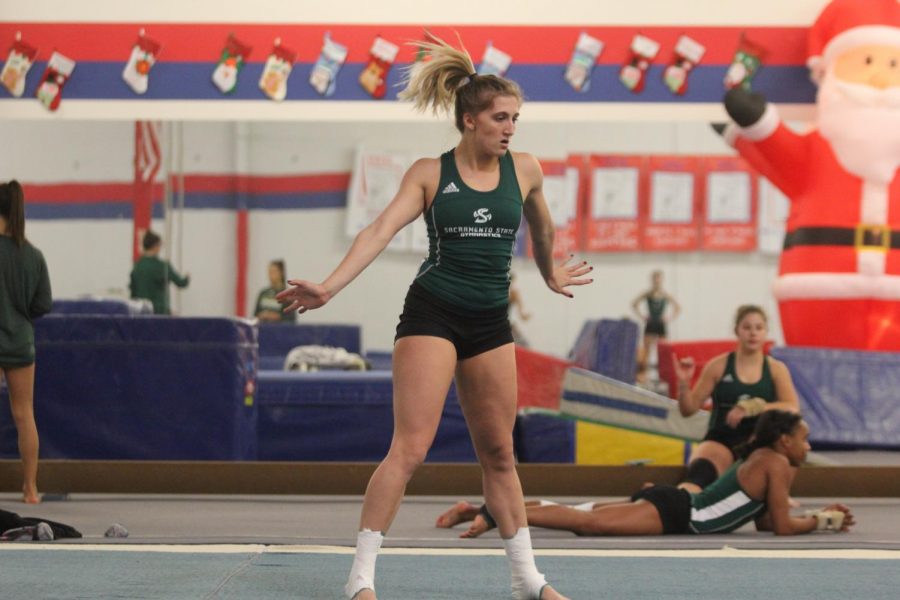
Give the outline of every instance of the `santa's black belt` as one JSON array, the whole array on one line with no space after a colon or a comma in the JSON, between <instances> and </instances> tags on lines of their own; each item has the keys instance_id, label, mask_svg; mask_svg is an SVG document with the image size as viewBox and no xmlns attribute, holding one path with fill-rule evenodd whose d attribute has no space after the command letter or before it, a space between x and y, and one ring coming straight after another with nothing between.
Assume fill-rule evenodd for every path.
<instances>
[{"instance_id":1,"label":"santa's black belt","mask_svg":"<svg viewBox=\"0 0 900 600\"><path fill-rule=\"evenodd\" d=\"M854 228L828 227L801 227L789 232L785 235L783 247L784 251L799 246L850 246L863 250L879 250L900 249L900 231L892 231L889 227L880 225L859 225Z\"/></svg>"}]
</instances>

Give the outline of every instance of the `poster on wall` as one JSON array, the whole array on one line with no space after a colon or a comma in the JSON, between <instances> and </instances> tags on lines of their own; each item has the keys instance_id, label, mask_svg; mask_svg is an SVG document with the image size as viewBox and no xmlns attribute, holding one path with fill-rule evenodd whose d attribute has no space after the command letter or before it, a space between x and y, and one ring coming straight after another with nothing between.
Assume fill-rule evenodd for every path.
<instances>
[{"instance_id":1,"label":"poster on wall","mask_svg":"<svg viewBox=\"0 0 900 600\"><path fill-rule=\"evenodd\" d=\"M580 249L580 227L579 210L581 191L580 181L581 173L579 166L582 161L581 157L571 157L565 161L555 160L540 160L544 176L543 187L544 196L555 228L553 251L553 258L561 258ZM528 242L528 255L533 257L533 249L529 235Z\"/></svg>"},{"instance_id":2,"label":"poster on wall","mask_svg":"<svg viewBox=\"0 0 900 600\"><path fill-rule=\"evenodd\" d=\"M757 243L757 227L756 178L744 161L735 157L707 157L702 161L703 177L704 217L701 246L705 250L747 252L755 250Z\"/></svg>"},{"instance_id":3,"label":"poster on wall","mask_svg":"<svg viewBox=\"0 0 900 600\"><path fill-rule=\"evenodd\" d=\"M777 256L781 254L787 221L790 209L790 200L767 179L759 176L759 192L758 249L761 254L772 256Z\"/></svg>"},{"instance_id":4,"label":"poster on wall","mask_svg":"<svg viewBox=\"0 0 900 600\"><path fill-rule=\"evenodd\" d=\"M637 156L595 156L590 157L588 167L585 245L585 251L639 251L642 245L642 224L645 213L644 170L646 158Z\"/></svg>"},{"instance_id":5,"label":"poster on wall","mask_svg":"<svg viewBox=\"0 0 900 600\"><path fill-rule=\"evenodd\" d=\"M696 175L698 168L696 158L676 156L670 157L656 156L650 158L648 168L649 205L646 223L644 230L643 249L647 251L688 251L697 250L699 243L700 205Z\"/></svg>"},{"instance_id":6,"label":"poster on wall","mask_svg":"<svg viewBox=\"0 0 900 600\"><path fill-rule=\"evenodd\" d=\"M404 174L412 162L406 154L383 151L371 151L361 147L357 151L348 191L345 232L347 236L353 238L379 215L390 202L398 191ZM388 245L388 249L402 251L409 250L411 245L412 224L399 231Z\"/></svg>"}]
</instances>

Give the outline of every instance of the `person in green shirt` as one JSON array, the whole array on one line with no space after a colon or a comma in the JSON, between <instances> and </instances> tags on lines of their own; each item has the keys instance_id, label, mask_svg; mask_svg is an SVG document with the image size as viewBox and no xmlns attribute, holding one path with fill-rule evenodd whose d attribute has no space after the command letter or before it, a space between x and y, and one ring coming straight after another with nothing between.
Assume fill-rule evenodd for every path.
<instances>
[{"instance_id":1,"label":"person in green shirt","mask_svg":"<svg viewBox=\"0 0 900 600\"><path fill-rule=\"evenodd\" d=\"M262 321L290 323L295 322L294 312L284 312L284 308L287 304L276 299L276 295L286 289L285 261L279 259L270 262L268 268L268 275L270 286L262 290L258 295L254 312L255 316Z\"/></svg>"},{"instance_id":2,"label":"person in green shirt","mask_svg":"<svg viewBox=\"0 0 900 600\"><path fill-rule=\"evenodd\" d=\"M181 276L169 262L158 257L162 246L161 237L149 229L144 235L142 245L144 253L134 266L130 276L130 282L131 298L140 298L150 300L155 314L171 315L168 286L170 281L182 289L189 285L189 275Z\"/></svg>"},{"instance_id":3,"label":"person in green shirt","mask_svg":"<svg viewBox=\"0 0 900 600\"><path fill-rule=\"evenodd\" d=\"M23 500L27 503L38 503L40 499L37 488L37 478L39 441L33 410L33 397L35 370L35 356L33 319L49 312L53 303L47 266L42 253L25 238L24 192L20 184L13 180L0 185L0 375L5 376L10 397L11 411L17 430L19 451L23 465Z\"/></svg>"},{"instance_id":4,"label":"person in green shirt","mask_svg":"<svg viewBox=\"0 0 900 600\"><path fill-rule=\"evenodd\" d=\"M751 441L742 448L739 459L716 481L698 493L668 485L648 485L632 496L630 502L588 503L574 507L543 501L531 501L526 505L528 524L533 526L570 531L583 536L624 536L678 534L706 534L729 533L754 520L757 531L770 531L780 536L803 534L818 530L845 532L856 522L848 506L837 503L799 515L791 515L789 490L798 467L805 461L810 447L808 442L809 428L798 413L776 409L765 412L758 420ZM437 527L452 527L461 522L472 521L472 525L460 537L477 537L494 526L489 512L461 502L442 515L437 522Z\"/></svg>"}]
</instances>

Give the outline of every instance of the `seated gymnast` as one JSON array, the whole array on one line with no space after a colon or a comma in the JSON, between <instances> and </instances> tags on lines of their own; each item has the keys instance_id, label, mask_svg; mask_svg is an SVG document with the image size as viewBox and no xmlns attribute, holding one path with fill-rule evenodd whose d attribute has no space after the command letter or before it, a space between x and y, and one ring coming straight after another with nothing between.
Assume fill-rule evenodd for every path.
<instances>
[{"instance_id":1,"label":"seated gymnast","mask_svg":"<svg viewBox=\"0 0 900 600\"><path fill-rule=\"evenodd\" d=\"M736 448L746 443L753 431L757 419L763 412L776 409L799 412L799 401L788 369L785 364L765 354L764 349L767 336L767 317L762 308L752 305L745 305L738 308L734 321L734 332L737 338L737 345L734 351L717 356L707 363L693 389L689 387L696 368L693 357L672 358L679 383L677 398L681 414L686 417L697 412L707 398L712 398L712 409L707 434L693 451L681 487L692 493L698 492L713 482L737 460Z\"/></svg>"},{"instance_id":2,"label":"seated gymnast","mask_svg":"<svg viewBox=\"0 0 900 600\"><path fill-rule=\"evenodd\" d=\"M752 438L741 453L741 458L713 483L698 493L667 485L651 485L639 491L629 501L608 504L588 503L574 507L536 500L526 504L527 525L569 531L581 536L621 536L675 534L708 534L732 532L753 520L758 531L770 531L777 535L795 535L820 530L846 532L855 522L848 506L836 504L798 516L790 515L789 492L796 469L805 459L810 447L808 441L809 428L798 413L775 409L764 412L758 420ZM477 537L493 527L491 515L484 509L461 501L438 518L436 527L452 527L458 523L472 521L471 527L459 537Z\"/></svg>"}]
</instances>

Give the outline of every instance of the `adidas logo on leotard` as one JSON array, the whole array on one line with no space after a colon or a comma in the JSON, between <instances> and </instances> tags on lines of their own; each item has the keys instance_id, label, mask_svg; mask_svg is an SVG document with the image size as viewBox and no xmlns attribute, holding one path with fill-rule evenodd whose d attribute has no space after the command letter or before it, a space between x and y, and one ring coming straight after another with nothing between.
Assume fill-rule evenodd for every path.
<instances>
[{"instance_id":1,"label":"adidas logo on leotard","mask_svg":"<svg viewBox=\"0 0 900 600\"><path fill-rule=\"evenodd\" d=\"M454 182L450 182L442 191L442 194L454 193L460 191L459 189Z\"/></svg>"},{"instance_id":2,"label":"adidas logo on leotard","mask_svg":"<svg viewBox=\"0 0 900 600\"><path fill-rule=\"evenodd\" d=\"M734 380L730 373L724 376L721 381L724 382L733 382Z\"/></svg>"}]
</instances>

